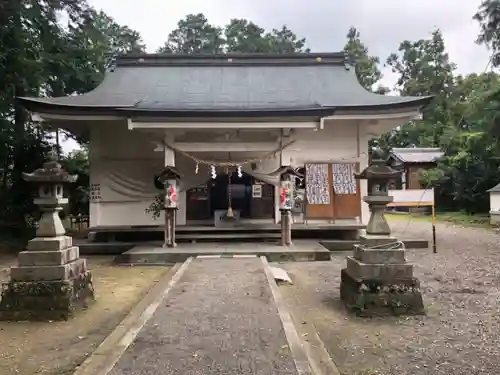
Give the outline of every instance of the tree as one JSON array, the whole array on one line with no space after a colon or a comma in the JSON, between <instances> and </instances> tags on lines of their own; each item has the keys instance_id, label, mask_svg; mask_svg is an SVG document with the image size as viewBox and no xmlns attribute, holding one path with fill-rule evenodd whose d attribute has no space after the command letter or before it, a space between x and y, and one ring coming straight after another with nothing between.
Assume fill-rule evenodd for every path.
<instances>
[{"instance_id":1,"label":"tree","mask_svg":"<svg viewBox=\"0 0 500 375\"><path fill-rule=\"evenodd\" d=\"M222 36L222 29L209 24L207 19L202 13L187 15L185 19L180 20L177 25L177 29L174 30L169 34L167 42L157 51L161 53L182 53L186 54L201 53L217 54L223 52L223 48L224 40Z\"/></svg>"},{"instance_id":2,"label":"tree","mask_svg":"<svg viewBox=\"0 0 500 375\"><path fill-rule=\"evenodd\" d=\"M425 111L423 120L410 123L382 137L387 148L399 146L440 147L447 152L436 168L426 171L422 175L422 181L426 186L435 188L437 208L443 210L463 210L469 213L483 212L488 210L488 197L486 190L498 183L500 162L500 144L494 132L499 118L500 100L495 100L491 95L500 91L500 77L494 73L472 74L465 76L454 75L455 66L447 54L443 37L439 30L435 30L430 38L413 41L403 41L400 45L398 52L389 56L387 63L399 77L395 88L403 95L423 95L434 94L435 98Z\"/></svg>"},{"instance_id":3,"label":"tree","mask_svg":"<svg viewBox=\"0 0 500 375\"><path fill-rule=\"evenodd\" d=\"M245 19L232 19L229 24L224 27L224 48L225 52L239 52L256 53L269 52L270 45L268 40L264 36L265 30L252 22Z\"/></svg>"},{"instance_id":4,"label":"tree","mask_svg":"<svg viewBox=\"0 0 500 375\"><path fill-rule=\"evenodd\" d=\"M161 53L184 53L188 54L199 53L216 54L228 52L267 53L292 53L309 51L305 47L305 39L297 37L291 30L284 26L280 29L275 29L266 33L264 29L247 19L233 19L223 28L211 25L203 14L191 14L178 22L177 28L170 33L167 42L157 51Z\"/></svg>"},{"instance_id":5,"label":"tree","mask_svg":"<svg viewBox=\"0 0 500 375\"><path fill-rule=\"evenodd\" d=\"M355 66L357 76L359 81L364 88L369 91L374 91L374 86L382 79L382 74L379 66L380 60L378 57L369 55L368 49L365 44L361 41L359 31L354 27L350 27L346 37L347 37L347 41L344 50L348 58ZM375 92L383 94L389 91L389 90L379 85Z\"/></svg>"},{"instance_id":6,"label":"tree","mask_svg":"<svg viewBox=\"0 0 500 375\"><path fill-rule=\"evenodd\" d=\"M454 84L454 79L453 74L457 66L450 59L445 47L445 43L442 34L440 30L434 30L429 39L423 39L413 42L407 40L402 42L399 47L398 53L392 53L386 60L387 65L391 67L393 71L399 75L396 87L400 94L405 95L425 95L434 94L447 96Z\"/></svg>"},{"instance_id":7,"label":"tree","mask_svg":"<svg viewBox=\"0 0 500 375\"><path fill-rule=\"evenodd\" d=\"M45 92L49 84L59 72L54 63L48 60L58 60L47 53L56 52L61 48L64 32L57 19L62 12L66 14L71 25L79 23L86 18L89 7L85 1L65 0L54 0L49 3L40 0L24 1L7 0L2 2L0 13L0 59L2 66L0 75L3 85L0 94L0 116L4 127L12 129L4 134L9 136L5 145L7 158L3 165L12 163L13 167L8 176L4 176L4 181L10 180L7 185L8 193L5 197L8 207L5 220L21 227L24 227L24 218L28 208L27 202L30 202L30 193L22 177L22 172L39 166L47 146L43 131L38 125L32 123L26 113L15 100L15 96L37 96ZM58 61L62 66L66 61Z\"/></svg>"},{"instance_id":8,"label":"tree","mask_svg":"<svg viewBox=\"0 0 500 375\"><path fill-rule=\"evenodd\" d=\"M126 26L121 26L102 11L98 12L92 9L88 11L88 15L84 21L72 27L64 36L64 41L58 61L65 60L70 60L73 64L65 64L61 67L58 75L59 79L65 86L62 91L52 90L55 95L59 96L87 92L93 89L102 81L105 71L110 67L115 56L124 54L145 52L145 46L139 34L135 31Z\"/></svg>"},{"instance_id":9,"label":"tree","mask_svg":"<svg viewBox=\"0 0 500 375\"><path fill-rule=\"evenodd\" d=\"M72 151L61 159L62 167L71 174L80 176L79 177L75 184L72 184L67 187L70 198L68 213L72 215L77 215L79 214L88 215L89 209L89 167L88 150L85 146L78 150Z\"/></svg>"},{"instance_id":10,"label":"tree","mask_svg":"<svg viewBox=\"0 0 500 375\"><path fill-rule=\"evenodd\" d=\"M437 171L431 171L429 175L423 175L428 183L439 186L442 198L440 204L455 209L462 209L469 213L484 212L488 210L489 203L487 190L498 183L500 163L500 142L495 130L498 123L500 111L500 101L491 96L500 90L500 77L494 73L486 73L482 74L471 74L465 77L457 77L456 91L458 96L454 110L463 120L459 123L455 131L444 135L448 137L447 142L447 154L438 166Z\"/></svg>"},{"instance_id":11,"label":"tree","mask_svg":"<svg viewBox=\"0 0 500 375\"><path fill-rule=\"evenodd\" d=\"M0 167L3 173L0 193L4 207L0 215L2 226L14 226L21 229L25 228L25 215L31 212L31 190L22 179L22 172L32 171L41 165L47 150L51 148L43 124L33 123L27 114L15 99L16 96L25 96L62 95L80 93L93 89L102 78L106 65L107 57L118 52L125 52L143 49L139 35L128 28L119 26L109 17L92 9L85 0L35 0L23 1L5 0L0 3L0 79L2 83L0 90ZM60 23L61 15L65 15L69 23L64 26Z\"/></svg>"},{"instance_id":12,"label":"tree","mask_svg":"<svg viewBox=\"0 0 500 375\"><path fill-rule=\"evenodd\" d=\"M445 47L444 39L440 30L435 30L429 39L422 39L415 41L403 41L400 45L397 53L393 53L387 58L386 62L399 77L396 84L396 91L402 95L420 96L425 95L436 95L433 101L423 112L423 121L416 121L402 127L399 134L395 134L395 138L401 140L408 145L418 145L426 147L440 147L441 139L446 127L450 126L453 116L450 110L450 105L454 92L454 71L456 67L450 59Z\"/></svg>"},{"instance_id":13,"label":"tree","mask_svg":"<svg viewBox=\"0 0 500 375\"><path fill-rule=\"evenodd\" d=\"M266 52L279 53L287 53L306 52L310 52L310 49L305 47L306 43L305 38L298 38L295 33L294 33L285 25L280 29L274 29L269 33L266 34L264 38L268 41L269 49L270 50Z\"/></svg>"},{"instance_id":14,"label":"tree","mask_svg":"<svg viewBox=\"0 0 500 375\"><path fill-rule=\"evenodd\" d=\"M380 60L378 57L370 55L367 47L361 40L359 31L355 27L351 27L346 35L347 41L344 47L344 51L349 61L354 65L357 77L360 83L366 90L375 92L379 94L385 94L390 90L379 83L383 75L379 67ZM389 149L390 137L391 137L390 132L375 139L369 141L369 148L371 152L376 149L385 152Z\"/></svg>"},{"instance_id":15,"label":"tree","mask_svg":"<svg viewBox=\"0 0 500 375\"><path fill-rule=\"evenodd\" d=\"M500 65L500 0L483 0L477 12L474 16L473 19L479 22L480 28L480 32L476 41L479 44L485 45L493 51L492 60L492 64L496 67Z\"/></svg>"}]
</instances>

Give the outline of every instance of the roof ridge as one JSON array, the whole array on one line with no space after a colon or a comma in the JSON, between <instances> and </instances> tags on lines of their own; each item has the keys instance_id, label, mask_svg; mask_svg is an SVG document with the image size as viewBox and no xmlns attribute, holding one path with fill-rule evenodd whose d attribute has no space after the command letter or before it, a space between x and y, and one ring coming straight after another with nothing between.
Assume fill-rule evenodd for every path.
<instances>
[{"instance_id":1,"label":"roof ridge","mask_svg":"<svg viewBox=\"0 0 500 375\"><path fill-rule=\"evenodd\" d=\"M261 53L236 53L214 54L201 53L197 54L132 54L117 56L115 62L117 67L124 66L251 66L258 66L269 65L273 66L322 65L334 65L348 67L348 61L345 52L331 52L327 53L289 53L283 54Z\"/></svg>"},{"instance_id":2,"label":"roof ridge","mask_svg":"<svg viewBox=\"0 0 500 375\"><path fill-rule=\"evenodd\" d=\"M409 148L392 148L392 151L395 152L406 152L404 151L413 152L441 152L443 151L439 148L424 148L426 147L420 148L416 147L413 147Z\"/></svg>"}]
</instances>

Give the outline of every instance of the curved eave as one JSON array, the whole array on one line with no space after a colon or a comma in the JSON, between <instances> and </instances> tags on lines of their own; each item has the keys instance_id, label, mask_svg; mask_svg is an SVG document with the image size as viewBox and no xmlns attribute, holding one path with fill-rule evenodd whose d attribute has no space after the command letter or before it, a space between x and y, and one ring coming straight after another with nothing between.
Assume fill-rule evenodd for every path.
<instances>
[{"instance_id":1,"label":"curved eave","mask_svg":"<svg viewBox=\"0 0 500 375\"><path fill-rule=\"evenodd\" d=\"M168 109L122 108L116 109L117 113L120 113L126 117L166 117L179 118L188 117L210 117L214 118L237 117L302 117L306 116L321 117L332 115L336 109L335 107L316 107L314 108L284 108L262 109L180 109L172 110Z\"/></svg>"},{"instance_id":2,"label":"curved eave","mask_svg":"<svg viewBox=\"0 0 500 375\"><path fill-rule=\"evenodd\" d=\"M294 117L305 116L317 116L319 117L331 115L335 112L335 107L294 108L252 109L160 109L162 108L155 109L139 108L132 106L127 107L93 106L76 106L56 104L29 98L18 98L24 108L35 113L57 115L92 115L115 116L126 118L139 116L144 117L170 117L174 118L191 117L281 117L285 115Z\"/></svg>"},{"instance_id":3,"label":"curved eave","mask_svg":"<svg viewBox=\"0 0 500 375\"><path fill-rule=\"evenodd\" d=\"M269 117L298 116L328 116L338 111L353 112L365 112L398 110L414 108L421 109L430 103L434 96L418 97L407 99L409 100L369 105L360 105L324 106L318 105L309 107L267 108L258 108L248 109L244 108L204 109L190 109L141 108L134 105L122 106L80 105L55 103L48 99L44 99L20 97L17 98L21 105L29 111L42 114L81 115L92 115L117 116L126 118L135 116L150 117L171 117L175 118L190 117L258 117L265 116Z\"/></svg>"},{"instance_id":4,"label":"curved eave","mask_svg":"<svg viewBox=\"0 0 500 375\"><path fill-rule=\"evenodd\" d=\"M46 99L23 97L17 97L18 102L27 110L32 112L43 113L58 114L62 113L69 114L87 114L92 113L103 114L107 113L111 114L119 108L131 108L135 105L124 106L116 107L118 106L100 105L91 105L93 106L86 105L64 104L52 102L50 98Z\"/></svg>"},{"instance_id":5,"label":"curved eave","mask_svg":"<svg viewBox=\"0 0 500 375\"><path fill-rule=\"evenodd\" d=\"M362 111L366 112L375 111L385 111L415 108L421 109L427 106L435 98L434 94L429 96L415 97L408 98L408 100L393 102L376 104L372 105L367 105L337 106L336 109L338 110L355 111Z\"/></svg>"}]
</instances>

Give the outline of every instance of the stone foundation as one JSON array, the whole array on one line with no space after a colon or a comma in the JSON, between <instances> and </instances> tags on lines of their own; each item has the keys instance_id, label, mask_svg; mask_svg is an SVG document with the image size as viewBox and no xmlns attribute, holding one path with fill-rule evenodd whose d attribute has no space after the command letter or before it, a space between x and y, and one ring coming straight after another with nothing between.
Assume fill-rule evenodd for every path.
<instances>
[{"instance_id":1,"label":"stone foundation","mask_svg":"<svg viewBox=\"0 0 500 375\"><path fill-rule=\"evenodd\" d=\"M73 316L76 311L87 308L90 303L94 301L94 291L91 274L90 272L86 271L66 280L28 281L13 281L3 284L2 296L0 302L0 320L9 321L35 321L66 320Z\"/></svg>"},{"instance_id":2,"label":"stone foundation","mask_svg":"<svg viewBox=\"0 0 500 375\"><path fill-rule=\"evenodd\" d=\"M365 317L403 315L424 315L425 313L422 296L419 289L419 280L413 277L399 279L393 277L390 282L382 279L358 279L350 275L346 268L341 271L341 282L340 291L341 299L348 310L354 313L358 316Z\"/></svg>"}]
</instances>

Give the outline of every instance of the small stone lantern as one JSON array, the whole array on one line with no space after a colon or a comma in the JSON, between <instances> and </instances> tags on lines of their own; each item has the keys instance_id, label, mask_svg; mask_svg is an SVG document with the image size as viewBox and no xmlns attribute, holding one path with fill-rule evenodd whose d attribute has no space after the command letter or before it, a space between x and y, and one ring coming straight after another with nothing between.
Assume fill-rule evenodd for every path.
<instances>
[{"instance_id":1,"label":"small stone lantern","mask_svg":"<svg viewBox=\"0 0 500 375\"><path fill-rule=\"evenodd\" d=\"M393 197L388 195L388 186L391 180L399 177L403 171L394 169L388 165L384 160L373 160L371 164L360 173L355 175L356 179L366 179L368 182L369 191L367 196L362 198L369 206L371 212L369 221L366 230L367 235L390 235L391 231L384 214L387 205L393 201Z\"/></svg>"},{"instance_id":2,"label":"small stone lantern","mask_svg":"<svg viewBox=\"0 0 500 375\"><path fill-rule=\"evenodd\" d=\"M164 247L176 247L175 235L176 225L177 197L178 183L181 177L181 175L175 167L166 165L158 177L159 182L163 183L164 189L165 228Z\"/></svg>"},{"instance_id":3,"label":"small stone lantern","mask_svg":"<svg viewBox=\"0 0 500 375\"><path fill-rule=\"evenodd\" d=\"M53 151L48 154L49 160L39 169L32 173L23 173L23 177L26 181L38 184L38 195L34 202L42 212L35 238L29 241L26 250L19 253L18 258L18 266L11 267L10 281L4 288L0 305L0 320L57 320L68 319L78 307L84 307L94 299L94 292L90 274L87 270L86 260L79 257L79 248L72 245L72 238L65 235L65 230L59 216L62 206L68 203L68 199L63 197L63 185L77 181L77 175L71 175L62 168L57 159L57 154Z\"/></svg>"},{"instance_id":4,"label":"small stone lantern","mask_svg":"<svg viewBox=\"0 0 500 375\"><path fill-rule=\"evenodd\" d=\"M359 179L367 179L369 184L369 194L362 199L370 206L371 214L365 235L360 235L360 243L354 246L354 254L347 257L347 267L341 270L341 277L340 296L347 309L361 316L420 314L425 314L419 281L413 275L413 265L406 263L404 246L395 238L390 236L391 232L383 212L388 204L394 199L388 195L388 185L390 181L400 175L401 171L393 169L381 160L374 160L371 165L355 176Z\"/></svg>"},{"instance_id":5,"label":"small stone lantern","mask_svg":"<svg viewBox=\"0 0 500 375\"><path fill-rule=\"evenodd\" d=\"M294 190L295 186L294 181L294 177L303 177L290 166L282 166L275 171L270 175L279 176L280 180L279 201L279 209L281 213L281 242L282 246L287 246L292 244L291 233L292 217L291 212L294 205Z\"/></svg>"}]
</instances>

